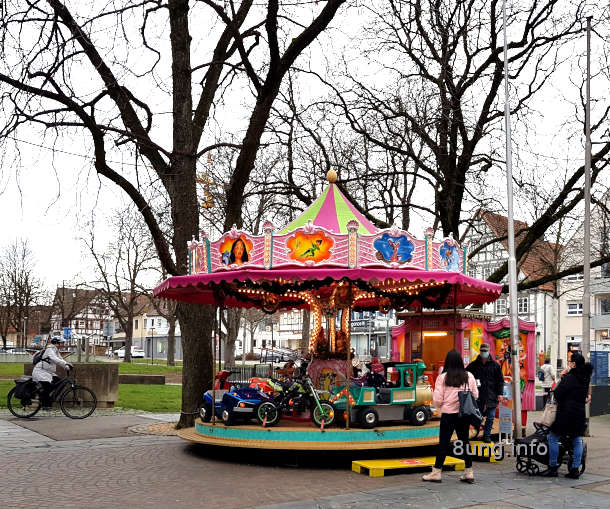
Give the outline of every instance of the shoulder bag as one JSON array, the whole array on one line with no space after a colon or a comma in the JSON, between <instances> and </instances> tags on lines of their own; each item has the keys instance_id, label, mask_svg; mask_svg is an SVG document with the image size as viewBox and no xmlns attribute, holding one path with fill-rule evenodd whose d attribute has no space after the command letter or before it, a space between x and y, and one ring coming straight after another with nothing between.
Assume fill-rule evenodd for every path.
<instances>
[{"instance_id":1,"label":"shoulder bag","mask_svg":"<svg viewBox=\"0 0 610 509\"><path fill-rule=\"evenodd\" d=\"M554 422L556 418L557 408L557 403L554 397L554 392L550 390L548 400L544 408L541 420L541 424L550 427Z\"/></svg>"},{"instance_id":2,"label":"shoulder bag","mask_svg":"<svg viewBox=\"0 0 610 509\"><path fill-rule=\"evenodd\" d=\"M472 392L470 390L466 384L466 390L462 390L458 392L459 404L459 413L458 415L460 418L465 416L469 418L470 424L477 429L478 429L482 421L483 417Z\"/></svg>"}]
</instances>

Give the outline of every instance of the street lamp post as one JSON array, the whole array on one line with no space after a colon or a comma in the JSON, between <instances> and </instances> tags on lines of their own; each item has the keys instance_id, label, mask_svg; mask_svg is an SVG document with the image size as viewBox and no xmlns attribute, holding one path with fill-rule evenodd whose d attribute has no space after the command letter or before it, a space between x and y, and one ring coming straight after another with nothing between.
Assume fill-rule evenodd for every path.
<instances>
[{"instance_id":1,"label":"street lamp post","mask_svg":"<svg viewBox=\"0 0 610 509\"><path fill-rule=\"evenodd\" d=\"M151 362L154 366L154 329L155 329L154 325L150 327L151 331Z\"/></svg>"},{"instance_id":2,"label":"street lamp post","mask_svg":"<svg viewBox=\"0 0 610 509\"><path fill-rule=\"evenodd\" d=\"M26 316L24 316L23 329L23 337L22 335L23 348L27 347L26 346L27 341L26 340L26 324L28 317Z\"/></svg>"}]
</instances>

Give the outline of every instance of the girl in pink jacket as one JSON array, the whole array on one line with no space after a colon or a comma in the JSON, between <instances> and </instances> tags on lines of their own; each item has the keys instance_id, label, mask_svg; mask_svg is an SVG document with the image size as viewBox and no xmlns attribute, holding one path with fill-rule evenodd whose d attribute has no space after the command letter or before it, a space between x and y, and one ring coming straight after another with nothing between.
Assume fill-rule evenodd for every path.
<instances>
[{"instance_id":1,"label":"girl in pink jacket","mask_svg":"<svg viewBox=\"0 0 610 509\"><path fill-rule=\"evenodd\" d=\"M423 476L423 481L441 482L442 467L446 457L450 451L452 434L456 432L458 438L461 442L461 454L453 454L463 458L465 462L465 472L459 479L463 482L474 483L474 478L472 467L472 459L468 453L470 416L459 417L459 403L458 392L470 389L476 400L479 396L475 378L471 373L465 370L462 358L454 348L446 356L443 373L437 378L433 395L434 404L442 414L440 423L439 436L439 446L434 467L431 473Z\"/></svg>"}]
</instances>

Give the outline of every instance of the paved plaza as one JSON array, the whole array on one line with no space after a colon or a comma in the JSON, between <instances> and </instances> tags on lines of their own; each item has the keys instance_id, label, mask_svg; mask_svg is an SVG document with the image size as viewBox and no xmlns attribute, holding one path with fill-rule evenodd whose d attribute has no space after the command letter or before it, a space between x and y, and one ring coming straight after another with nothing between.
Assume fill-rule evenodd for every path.
<instances>
[{"instance_id":1,"label":"paved plaza","mask_svg":"<svg viewBox=\"0 0 610 509\"><path fill-rule=\"evenodd\" d=\"M442 484L428 484L421 481L421 473L400 474L377 478L351 472L349 458L333 455L295 455L288 453L276 456L260 451L221 451L189 444L176 437L146 435L132 432L147 422L152 424L174 416L143 414L93 416L83 421L71 421L61 416L49 415L29 421L20 421L0 413L0 507L4 509L44 507L57 508L104 508L121 506L127 508L187 508L200 507L288 509L329 508L437 507L536 508L579 507L598 508L610 506L610 416L593 418L587 472L580 480L530 478L516 473L511 457L497 464L475 463L477 483L469 486L457 481L459 473L445 472Z\"/></svg>"}]
</instances>

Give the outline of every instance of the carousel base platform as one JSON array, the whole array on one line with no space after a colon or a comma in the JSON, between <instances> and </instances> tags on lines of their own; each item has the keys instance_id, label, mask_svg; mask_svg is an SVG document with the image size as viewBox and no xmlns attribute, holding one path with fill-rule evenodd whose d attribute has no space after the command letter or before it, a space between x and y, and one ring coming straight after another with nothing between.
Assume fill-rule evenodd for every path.
<instances>
[{"instance_id":1,"label":"carousel base platform","mask_svg":"<svg viewBox=\"0 0 610 509\"><path fill-rule=\"evenodd\" d=\"M439 427L440 421L436 420L421 426L396 425L390 426L379 426L373 429L352 428L348 429L337 427L328 428L322 431L310 423L281 423L274 427L264 428L257 424L247 424L227 427L220 423L204 423L197 418L195 428L186 428L178 431L178 436L190 442L225 447L274 450L339 451L403 448L427 446L438 444ZM472 437L475 432L471 430Z\"/></svg>"}]
</instances>

